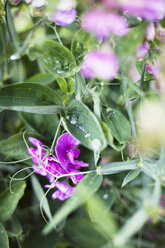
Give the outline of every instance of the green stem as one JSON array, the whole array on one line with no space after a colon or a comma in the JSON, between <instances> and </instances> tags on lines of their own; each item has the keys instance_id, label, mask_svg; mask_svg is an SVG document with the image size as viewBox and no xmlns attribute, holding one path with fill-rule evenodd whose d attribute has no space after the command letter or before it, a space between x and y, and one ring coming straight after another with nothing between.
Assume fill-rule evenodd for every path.
<instances>
[{"instance_id":1,"label":"green stem","mask_svg":"<svg viewBox=\"0 0 165 248\"><path fill-rule=\"evenodd\" d=\"M127 88L128 84L127 85L127 80L124 73L123 74L123 70L122 69L122 73L123 89L124 96L125 98L126 106L129 118L131 123L132 133L135 140L137 143L137 136L136 131L135 124L132 111L132 107L129 99Z\"/></svg>"},{"instance_id":2,"label":"green stem","mask_svg":"<svg viewBox=\"0 0 165 248\"><path fill-rule=\"evenodd\" d=\"M10 2L6 1L5 5L6 17L5 15L7 26L7 27L10 37L12 41L13 47L15 51L16 54L19 54L19 42L17 34L15 30L14 23L13 25L13 20L10 9L9 4L9 3Z\"/></svg>"},{"instance_id":3,"label":"green stem","mask_svg":"<svg viewBox=\"0 0 165 248\"><path fill-rule=\"evenodd\" d=\"M57 39L62 46L63 44L59 36L57 31L56 27L57 26L53 27L53 29L57 38Z\"/></svg>"},{"instance_id":4,"label":"green stem","mask_svg":"<svg viewBox=\"0 0 165 248\"><path fill-rule=\"evenodd\" d=\"M58 124L56 132L51 146L50 151L52 152L56 141L57 137L61 124L61 120L60 118L59 124Z\"/></svg>"}]
</instances>

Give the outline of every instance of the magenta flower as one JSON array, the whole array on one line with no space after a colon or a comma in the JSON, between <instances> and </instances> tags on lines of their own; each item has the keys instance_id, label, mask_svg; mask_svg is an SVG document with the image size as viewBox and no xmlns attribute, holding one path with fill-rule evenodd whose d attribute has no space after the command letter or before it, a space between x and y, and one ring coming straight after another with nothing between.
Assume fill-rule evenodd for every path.
<instances>
[{"instance_id":1,"label":"magenta flower","mask_svg":"<svg viewBox=\"0 0 165 248\"><path fill-rule=\"evenodd\" d=\"M94 51L89 52L84 58L83 62L81 66L81 71L86 78L97 78L95 77L101 78L106 80L110 80L116 77L116 76L118 72L118 67L119 67L117 58L116 57L113 53L109 52L105 53L107 52L98 51L94 50Z\"/></svg>"},{"instance_id":2,"label":"magenta flower","mask_svg":"<svg viewBox=\"0 0 165 248\"><path fill-rule=\"evenodd\" d=\"M45 188L55 188L59 189L57 190L52 194L52 198L54 199L65 200L70 197L71 197L73 193L75 188L74 188L69 185L68 184L57 181L58 182L56 182L52 185L45 185Z\"/></svg>"},{"instance_id":3,"label":"magenta flower","mask_svg":"<svg viewBox=\"0 0 165 248\"><path fill-rule=\"evenodd\" d=\"M81 143L73 137L68 133L63 133L57 141L56 147L55 149L57 158L53 155L49 156L48 152L40 141L34 138L29 137L29 141L37 148L30 147L27 151L31 156L33 163L34 163L32 167L36 173L47 177L49 181L53 186L58 188L58 191L51 196L55 199L56 198L65 200L66 198L71 196L71 192L75 189L65 183L61 182L56 182L55 185L53 183L56 177L59 177L63 175L72 174L77 173L77 175L68 175L74 184L75 184L83 178L83 174L80 173L79 168L88 166L88 164L83 162L84 161L75 160L75 158L79 158L80 150L74 147Z\"/></svg>"},{"instance_id":4,"label":"magenta flower","mask_svg":"<svg viewBox=\"0 0 165 248\"><path fill-rule=\"evenodd\" d=\"M150 23L147 28L146 33L146 39L151 41L154 40L155 34L155 27L153 23Z\"/></svg>"},{"instance_id":5,"label":"magenta flower","mask_svg":"<svg viewBox=\"0 0 165 248\"><path fill-rule=\"evenodd\" d=\"M137 55L138 59L143 59L148 52L149 50L149 45L147 41L144 41L142 45L141 43L141 45L137 47Z\"/></svg>"},{"instance_id":6,"label":"magenta flower","mask_svg":"<svg viewBox=\"0 0 165 248\"><path fill-rule=\"evenodd\" d=\"M150 21L154 21L159 20L163 18L165 14L165 0L127 0L120 3L120 5L121 9L125 11L129 14L134 16L139 17L139 16L145 19Z\"/></svg>"},{"instance_id":7,"label":"magenta flower","mask_svg":"<svg viewBox=\"0 0 165 248\"><path fill-rule=\"evenodd\" d=\"M88 12L83 16L81 26L82 24L82 27L85 31L94 33L98 39L104 40L108 37L110 33L112 33L118 36L123 36L127 34L128 30L128 25L126 21L122 17L117 14L111 13L101 10L93 10L89 12Z\"/></svg>"},{"instance_id":8,"label":"magenta flower","mask_svg":"<svg viewBox=\"0 0 165 248\"><path fill-rule=\"evenodd\" d=\"M61 26L65 26L70 24L75 21L77 14L75 9L73 8L69 10L60 10L56 12L52 15L52 21L57 25Z\"/></svg>"}]
</instances>

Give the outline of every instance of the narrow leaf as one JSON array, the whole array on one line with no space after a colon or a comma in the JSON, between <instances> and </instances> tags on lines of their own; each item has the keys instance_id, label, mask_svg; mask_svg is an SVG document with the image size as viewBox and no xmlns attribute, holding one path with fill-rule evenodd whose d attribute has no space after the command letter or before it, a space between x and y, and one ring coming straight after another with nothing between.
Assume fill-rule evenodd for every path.
<instances>
[{"instance_id":1,"label":"narrow leaf","mask_svg":"<svg viewBox=\"0 0 165 248\"><path fill-rule=\"evenodd\" d=\"M117 173L122 172L129 170L138 170L137 162L138 164L139 160L136 159L137 160L132 160L124 162L113 162L105 165L101 165L100 169L100 173L103 175L108 175Z\"/></svg>"},{"instance_id":2,"label":"narrow leaf","mask_svg":"<svg viewBox=\"0 0 165 248\"><path fill-rule=\"evenodd\" d=\"M36 176L32 175L32 177L31 177L33 189L39 202L40 202L42 201L42 205L41 206L43 209L45 213L51 222L52 216L48 201L45 195L45 193Z\"/></svg>"},{"instance_id":3,"label":"narrow leaf","mask_svg":"<svg viewBox=\"0 0 165 248\"><path fill-rule=\"evenodd\" d=\"M136 170L134 171L130 171L124 179L122 184L122 188L123 187L127 184L132 181L139 176L139 175L141 171L140 170Z\"/></svg>"}]
</instances>

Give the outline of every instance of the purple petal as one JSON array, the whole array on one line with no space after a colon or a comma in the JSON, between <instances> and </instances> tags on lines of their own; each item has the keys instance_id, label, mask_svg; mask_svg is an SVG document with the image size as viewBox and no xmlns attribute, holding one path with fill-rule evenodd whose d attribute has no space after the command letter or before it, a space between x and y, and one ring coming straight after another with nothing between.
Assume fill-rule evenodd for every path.
<instances>
[{"instance_id":1,"label":"purple petal","mask_svg":"<svg viewBox=\"0 0 165 248\"><path fill-rule=\"evenodd\" d=\"M29 137L28 139L32 144L38 148L41 147L42 148L43 147L43 143L37 139L32 137Z\"/></svg>"},{"instance_id":2,"label":"purple petal","mask_svg":"<svg viewBox=\"0 0 165 248\"><path fill-rule=\"evenodd\" d=\"M63 193L59 190L55 191L52 195L53 200L54 199L58 199L62 201L66 200L66 199L70 197L64 193Z\"/></svg>"},{"instance_id":3,"label":"purple petal","mask_svg":"<svg viewBox=\"0 0 165 248\"><path fill-rule=\"evenodd\" d=\"M122 10L126 11L131 15L138 17L139 16L147 20L154 21L155 19L155 21L163 18L165 14L165 1L163 0L129 0L121 2L121 6Z\"/></svg>"},{"instance_id":4,"label":"purple petal","mask_svg":"<svg viewBox=\"0 0 165 248\"><path fill-rule=\"evenodd\" d=\"M45 155L44 152L46 151L39 150L35 148L29 147L31 148L27 149L27 151L31 156L31 160L32 158L33 163L37 164L41 164L40 165L44 162L43 161Z\"/></svg>"},{"instance_id":5,"label":"purple petal","mask_svg":"<svg viewBox=\"0 0 165 248\"><path fill-rule=\"evenodd\" d=\"M59 11L52 15L52 21L58 25L61 26L65 26L70 24L75 21L77 14L75 9L73 8L70 10L63 10Z\"/></svg>"},{"instance_id":6,"label":"purple petal","mask_svg":"<svg viewBox=\"0 0 165 248\"><path fill-rule=\"evenodd\" d=\"M63 134L58 138L55 150L56 150L56 154L59 161L61 165L62 165L65 169L68 163L67 156L68 152L72 152L73 147L78 145L81 143L78 140L73 137L68 133L65 133ZM73 151L72 156L75 154L77 156L78 153Z\"/></svg>"},{"instance_id":7,"label":"purple petal","mask_svg":"<svg viewBox=\"0 0 165 248\"><path fill-rule=\"evenodd\" d=\"M75 170L76 169L78 169L82 167L88 167L89 165L89 164L82 161L75 160L74 163Z\"/></svg>"},{"instance_id":8,"label":"purple petal","mask_svg":"<svg viewBox=\"0 0 165 248\"><path fill-rule=\"evenodd\" d=\"M126 21L120 16L117 14L115 14L100 10L93 10L91 11L86 13L82 19L82 23L81 24L83 29L88 32L93 32L96 36L99 39L106 40L110 33L114 33L115 35L122 36L127 34L128 30L128 25ZM115 26L114 24L115 22Z\"/></svg>"},{"instance_id":9,"label":"purple petal","mask_svg":"<svg viewBox=\"0 0 165 248\"><path fill-rule=\"evenodd\" d=\"M74 175L74 176L76 180L76 181L80 181L84 176L83 174L76 174L78 175ZM73 173L77 173L81 171L75 170L74 169Z\"/></svg>"},{"instance_id":10,"label":"purple petal","mask_svg":"<svg viewBox=\"0 0 165 248\"><path fill-rule=\"evenodd\" d=\"M148 52L149 50L149 45L147 41L144 41L142 45L138 46L137 51L137 55L138 59L143 59Z\"/></svg>"},{"instance_id":11,"label":"purple petal","mask_svg":"<svg viewBox=\"0 0 165 248\"><path fill-rule=\"evenodd\" d=\"M150 23L147 28L146 33L146 39L152 41L154 39L155 35L155 27L153 23Z\"/></svg>"},{"instance_id":12,"label":"purple petal","mask_svg":"<svg viewBox=\"0 0 165 248\"><path fill-rule=\"evenodd\" d=\"M100 51L94 51L96 50L89 52L84 58L81 68L81 70L83 74L86 78L97 78L95 77L101 78L106 80L110 80L116 77L118 70L118 61L116 57L113 53L107 53Z\"/></svg>"},{"instance_id":13,"label":"purple petal","mask_svg":"<svg viewBox=\"0 0 165 248\"><path fill-rule=\"evenodd\" d=\"M69 159L71 163L74 163L74 158L78 158L80 153L80 150L76 148L74 148L70 150L66 153L68 158Z\"/></svg>"},{"instance_id":14,"label":"purple petal","mask_svg":"<svg viewBox=\"0 0 165 248\"><path fill-rule=\"evenodd\" d=\"M54 180L54 177L57 176L64 175L62 174L67 174L67 171L61 167L62 166L58 163L56 158L49 156L44 160L44 168L46 169L47 173L47 177L49 180L51 184Z\"/></svg>"},{"instance_id":15,"label":"purple petal","mask_svg":"<svg viewBox=\"0 0 165 248\"><path fill-rule=\"evenodd\" d=\"M47 174L47 173L44 168L40 167L42 168L38 167L40 166L34 165L32 166L34 171L36 171L34 172L43 176L46 176Z\"/></svg>"},{"instance_id":16,"label":"purple petal","mask_svg":"<svg viewBox=\"0 0 165 248\"><path fill-rule=\"evenodd\" d=\"M61 200L65 200L70 197L71 197L74 191L74 188L69 185L68 184L57 181L55 184L55 188L56 187L59 189L52 194L52 198L55 199L57 198Z\"/></svg>"}]
</instances>

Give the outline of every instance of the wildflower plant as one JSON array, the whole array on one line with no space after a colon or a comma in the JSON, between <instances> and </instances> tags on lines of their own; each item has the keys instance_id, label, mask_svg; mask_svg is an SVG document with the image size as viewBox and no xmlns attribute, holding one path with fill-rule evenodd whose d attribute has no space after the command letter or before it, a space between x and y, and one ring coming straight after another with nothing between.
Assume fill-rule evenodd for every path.
<instances>
[{"instance_id":1,"label":"wildflower plant","mask_svg":"<svg viewBox=\"0 0 165 248\"><path fill-rule=\"evenodd\" d=\"M164 61L165 45L165 0L39 0L0 0L0 248L56 247L103 248L165 247L164 229L165 205L164 198L165 172L165 110Z\"/></svg>"}]
</instances>

